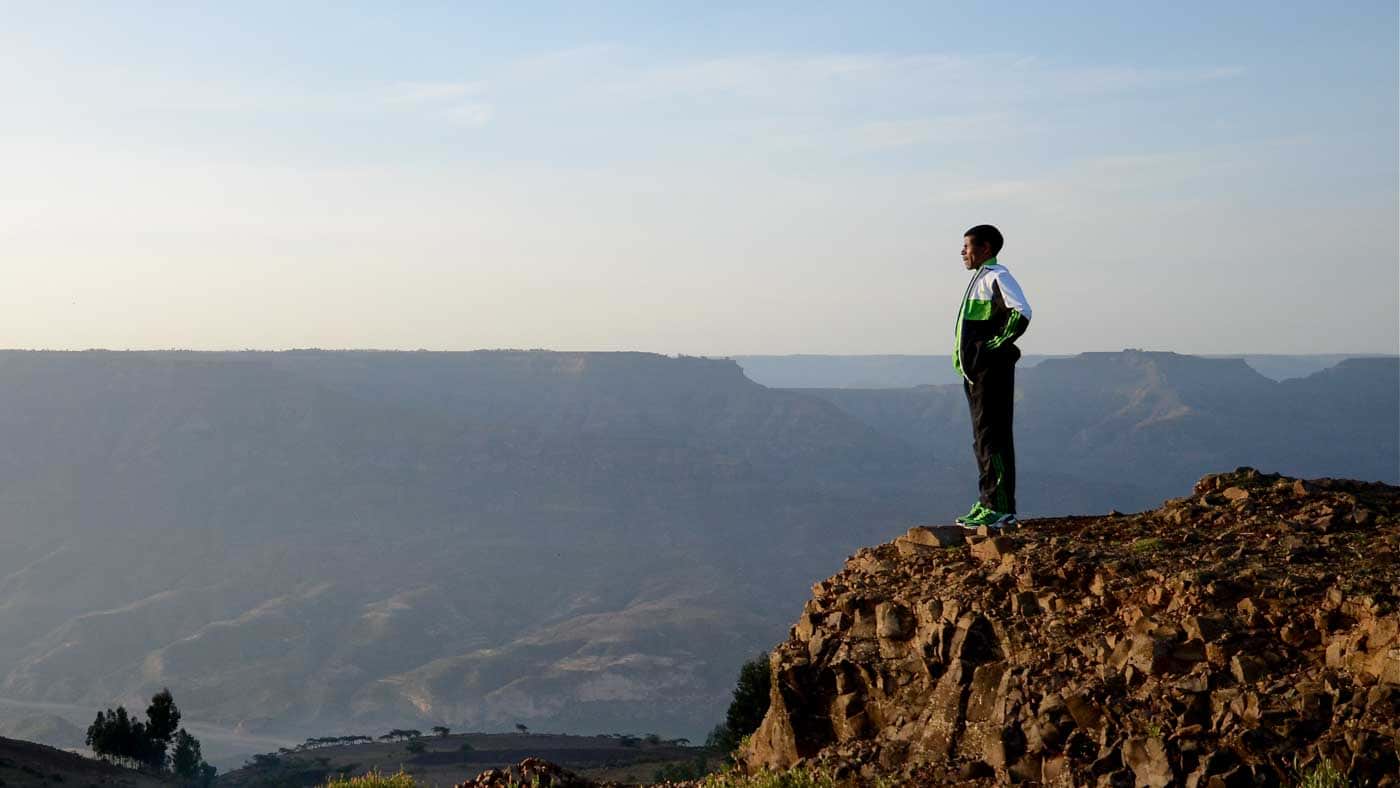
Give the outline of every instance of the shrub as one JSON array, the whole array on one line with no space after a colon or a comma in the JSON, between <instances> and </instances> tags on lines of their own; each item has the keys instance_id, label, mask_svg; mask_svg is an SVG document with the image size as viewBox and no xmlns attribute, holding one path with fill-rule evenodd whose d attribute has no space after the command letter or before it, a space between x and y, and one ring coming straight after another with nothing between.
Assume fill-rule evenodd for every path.
<instances>
[{"instance_id":1,"label":"shrub","mask_svg":"<svg viewBox=\"0 0 1400 788\"><path fill-rule=\"evenodd\" d=\"M836 788L840 784L832 774L821 770L803 767L797 767L784 771L765 771L755 775L746 775L732 770L710 775L704 778L700 784L703 788ZM892 788L898 783L885 778L880 778L866 784L874 788Z\"/></svg>"},{"instance_id":2,"label":"shrub","mask_svg":"<svg viewBox=\"0 0 1400 788\"><path fill-rule=\"evenodd\" d=\"M756 731L768 709L771 680L768 653L762 653L742 665L724 723L716 726L709 734L706 745L725 754L734 752L740 745L742 738Z\"/></svg>"},{"instance_id":3,"label":"shrub","mask_svg":"<svg viewBox=\"0 0 1400 788\"><path fill-rule=\"evenodd\" d=\"M1135 541L1131 544L1130 549L1138 553L1146 553L1154 551L1162 547L1162 539L1155 537L1146 537Z\"/></svg>"},{"instance_id":4,"label":"shrub","mask_svg":"<svg viewBox=\"0 0 1400 788\"><path fill-rule=\"evenodd\" d=\"M653 782L680 781L696 780L703 778L707 773L707 761L703 756L689 762L679 762L666 764L657 769L653 777Z\"/></svg>"},{"instance_id":5,"label":"shrub","mask_svg":"<svg viewBox=\"0 0 1400 788\"><path fill-rule=\"evenodd\" d=\"M375 769L364 775L348 778L343 776L330 780L320 788L422 788L420 784L404 771L389 775L382 775Z\"/></svg>"},{"instance_id":6,"label":"shrub","mask_svg":"<svg viewBox=\"0 0 1400 788\"><path fill-rule=\"evenodd\" d=\"M1305 772L1300 775L1297 784L1301 788L1345 788L1349 784L1345 776L1328 759L1322 759Z\"/></svg>"}]
</instances>

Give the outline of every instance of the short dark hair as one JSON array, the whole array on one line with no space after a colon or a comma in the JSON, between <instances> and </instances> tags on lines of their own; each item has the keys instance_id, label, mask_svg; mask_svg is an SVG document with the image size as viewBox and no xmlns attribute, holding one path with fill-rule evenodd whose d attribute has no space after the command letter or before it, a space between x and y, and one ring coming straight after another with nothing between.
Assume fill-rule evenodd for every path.
<instances>
[{"instance_id":1,"label":"short dark hair","mask_svg":"<svg viewBox=\"0 0 1400 788\"><path fill-rule=\"evenodd\" d=\"M1003 236L997 228L991 225L984 224L972 227L964 233L964 237L972 237L974 244L990 244L992 255L997 255L1002 248L1004 241Z\"/></svg>"}]
</instances>

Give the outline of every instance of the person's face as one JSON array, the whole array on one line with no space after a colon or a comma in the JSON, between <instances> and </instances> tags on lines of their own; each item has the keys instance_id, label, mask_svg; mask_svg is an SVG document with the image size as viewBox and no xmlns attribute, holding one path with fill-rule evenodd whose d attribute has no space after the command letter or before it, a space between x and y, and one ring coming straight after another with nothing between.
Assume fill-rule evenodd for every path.
<instances>
[{"instance_id":1,"label":"person's face","mask_svg":"<svg viewBox=\"0 0 1400 788\"><path fill-rule=\"evenodd\" d=\"M979 266L992 256L990 252L991 244L978 244L969 236L964 236L961 255L965 268L970 270Z\"/></svg>"}]
</instances>

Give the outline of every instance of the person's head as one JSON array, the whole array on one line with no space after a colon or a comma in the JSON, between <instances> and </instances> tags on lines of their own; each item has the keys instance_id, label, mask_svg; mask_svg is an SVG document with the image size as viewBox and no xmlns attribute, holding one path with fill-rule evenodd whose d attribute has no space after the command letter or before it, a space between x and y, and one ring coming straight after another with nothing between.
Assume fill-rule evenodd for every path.
<instances>
[{"instance_id":1,"label":"person's head","mask_svg":"<svg viewBox=\"0 0 1400 788\"><path fill-rule=\"evenodd\" d=\"M973 227L964 233L963 246L961 254L965 268L974 269L996 256L1003 246L1003 238L1000 232L994 226L985 224Z\"/></svg>"}]
</instances>

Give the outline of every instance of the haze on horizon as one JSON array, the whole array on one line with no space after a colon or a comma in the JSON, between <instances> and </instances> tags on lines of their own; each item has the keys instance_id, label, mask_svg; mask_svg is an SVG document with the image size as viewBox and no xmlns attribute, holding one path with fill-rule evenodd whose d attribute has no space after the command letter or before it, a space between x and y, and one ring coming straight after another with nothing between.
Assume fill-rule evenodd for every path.
<instances>
[{"instance_id":1,"label":"haze on horizon","mask_svg":"<svg viewBox=\"0 0 1400 788\"><path fill-rule=\"evenodd\" d=\"M737 3L469 8L420 4L271 3L93 6L5 3L0 35L0 275L0 346L35 348L545 348L709 354L943 354L966 276L957 255L963 229L991 221L1009 238L1000 260L1014 270L1036 310L1025 353L1060 353L1140 347L1190 353L1400 353L1400 181L1396 4L1370 0L1346 6L1194 3L1155 8L1073 2L969 10L950 3L855 4L818 13L802 3L753 9Z\"/></svg>"}]
</instances>

